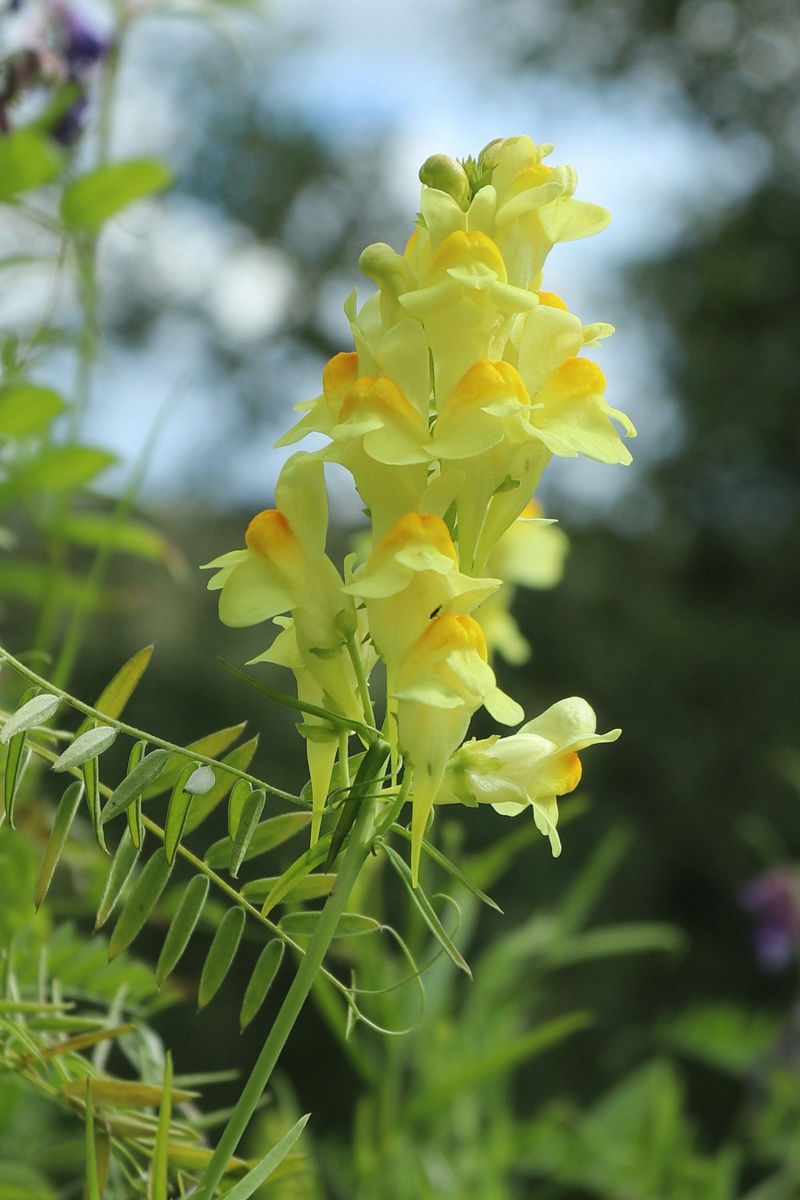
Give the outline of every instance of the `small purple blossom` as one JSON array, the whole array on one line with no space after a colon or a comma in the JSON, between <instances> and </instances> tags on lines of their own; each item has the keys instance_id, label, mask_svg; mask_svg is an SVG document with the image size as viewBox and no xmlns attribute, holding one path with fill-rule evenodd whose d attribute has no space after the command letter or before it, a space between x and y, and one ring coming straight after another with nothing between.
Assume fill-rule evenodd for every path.
<instances>
[{"instance_id":1,"label":"small purple blossom","mask_svg":"<svg viewBox=\"0 0 800 1200\"><path fill-rule=\"evenodd\" d=\"M787 867L772 869L748 882L740 891L738 897L741 907L755 918L754 941L757 957L764 968L771 971L781 971L791 963L800 947L800 876L796 870Z\"/></svg>"}]
</instances>

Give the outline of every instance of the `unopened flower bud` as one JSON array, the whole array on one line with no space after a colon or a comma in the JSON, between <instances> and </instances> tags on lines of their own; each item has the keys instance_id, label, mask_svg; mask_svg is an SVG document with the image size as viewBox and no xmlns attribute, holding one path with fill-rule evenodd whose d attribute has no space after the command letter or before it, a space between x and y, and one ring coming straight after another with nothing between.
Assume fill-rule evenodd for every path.
<instances>
[{"instance_id":1,"label":"unopened flower bud","mask_svg":"<svg viewBox=\"0 0 800 1200\"><path fill-rule=\"evenodd\" d=\"M464 211L468 209L471 196L471 188L467 173L459 162L445 154L437 154L429 157L420 168L419 177L423 185L437 189L450 195Z\"/></svg>"}]
</instances>

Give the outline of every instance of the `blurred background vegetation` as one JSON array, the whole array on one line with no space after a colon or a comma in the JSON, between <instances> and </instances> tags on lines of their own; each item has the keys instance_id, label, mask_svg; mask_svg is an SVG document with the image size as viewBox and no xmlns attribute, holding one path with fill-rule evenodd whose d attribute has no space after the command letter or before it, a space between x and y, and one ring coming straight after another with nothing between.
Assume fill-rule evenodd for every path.
<instances>
[{"instance_id":1,"label":"blurred background vegetation","mask_svg":"<svg viewBox=\"0 0 800 1200\"><path fill-rule=\"evenodd\" d=\"M533 714L564 695L586 695L604 728L623 726L620 745L590 757L584 789L589 807L565 829L563 857L552 862L543 843L525 848L494 891L510 923L556 910L611 829L621 848L591 916L596 923L644 920L674 923L687 937L682 953L634 955L597 969L565 964L549 982L548 1013L591 1009L595 1024L516 1075L511 1103L525 1115L554 1098L587 1111L624 1076L684 1109L701 1152L713 1155L734 1139L750 1139L773 1095L776 1062L787 1094L799 1086L796 957L788 953L784 971L765 971L739 893L750 880L800 857L800 97L800 12L793 0L566 0L558 6L524 0L460 0L453 12L523 82L546 71L553 89L589 81L599 104L611 87L664 86L698 124L737 142L746 179L734 203L695 202L682 237L646 260L629 263L614 290L646 330L674 413L664 448L642 447L647 465L615 499L595 506L558 489L550 509L571 537L565 577L554 591L520 594L515 614L534 651L524 670L506 670L503 684ZM180 743L245 716L262 736L257 770L279 786L300 786L304 763L288 712L264 708L225 674L215 656L239 663L264 648L262 632L224 630L194 567L240 542L254 507L251 481L260 458L266 507L274 465L268 448L292 401L315 394L322 363L347 344L337 311L356 278L357 254L372 239L402 245L409 219L392 187L391 140L368 130L333 131L265 99L258 78L280 68L268 35L242 70L223 33L148 38L143 20L136 53L163 90L175 90L185 105L176 186L140 256L121 235L109 249L104 335L131 367L126 392L136 401L136 355L156 339L192 360L176 411L190 445L213 404L225 404L224 435L197 451L191 475L139 501L174 545L171 575L159 566L116 569L112 610L96 616L72 685L74 693L91 698L124 658L152 640L157 645L147 687L132 705L132 718ZM290 1047L284 1068L302 1107L313 1109L323 1138L341 1137L360 1081L313 1011ZM235 995L225 1036L225 994L190 1027L174 1008L160 1018L183 1071L191 1071L195 1043L222 1067L255 1053L255 1039L236 1034ZM724 1070L690 1014L716 1005L719 1026L731 1005L772 1019L757 1055ZM641 1181L623 1192L575 1167L553 1196L656 1196ZM480 812L462 822L465 854L496 838L497 817ZM31 641L25 606L7 601L5 643L19 649ZM276 297L274 313L252 302L249 325L240 315L259 270ZM477 928L478 948L499 937L504 919L487 912ZM788 1101L783 1149L797 1163L800 1136ZM342 505L336 536L345 547L353 525L353 506ZM716 1040L743 1046L745 1024L733 1020ZM608 146L608 171L625 174L624 153ZM551 136L532 110L527 130L537 140ZM790 897L784 923L791 936L799 901ZM555 248L546 282L557 288L559 248ZM794 1196L797 1175L769 1196ZM680 1195L723 1196L708 1184ZM545 1163L547 1154L530 1146L530 1162ZM761 1167L778 1144L763 1142ZM515 986L534 988L522 967ZM760 1178L757 1154L745 1182ZM211 299L215 281L233 292ZM696 160L674 170L703 173Z\"/></svg>"}]
</instances>

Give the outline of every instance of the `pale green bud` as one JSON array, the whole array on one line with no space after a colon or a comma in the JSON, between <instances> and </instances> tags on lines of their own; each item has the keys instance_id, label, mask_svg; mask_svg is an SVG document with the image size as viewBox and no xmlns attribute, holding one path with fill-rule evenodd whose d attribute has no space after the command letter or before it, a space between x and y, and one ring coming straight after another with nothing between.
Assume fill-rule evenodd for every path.
<instances>
[{"instance_id":1,"label":"pale green bud","mask_svg":"<svg viewBox=\"0 0 800 1200\"><path fill-rule=\"evenodd\" d=\"M462 165L456 160L444 154L436 154L429 157L419 170L419 177L423 185L442 191L450 195L464 212L468 209L471 198L471 187L467 173Z\"/></svg>"}]
</instances>

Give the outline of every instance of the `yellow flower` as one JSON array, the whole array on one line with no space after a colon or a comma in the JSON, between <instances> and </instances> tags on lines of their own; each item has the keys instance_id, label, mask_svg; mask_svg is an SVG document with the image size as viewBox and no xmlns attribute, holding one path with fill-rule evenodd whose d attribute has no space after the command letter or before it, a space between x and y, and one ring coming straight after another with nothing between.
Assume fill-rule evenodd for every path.
<instances>
[{"instance_id":1,"label":"yellow flower","mask_svg":"<svg viewBox=\"0 0 800 1200\"><path fill-rule=\"evenodd\" d=\"M220 590L220 617L226 625L241 626L256 624L287 611L292 613L297 647L308 670L324 692L328 703L345 715L361 720L364 716L347 647L357 625L353 598L345 594L341 577L325 552L327 505L322 463L313 455L298 453L285 464L275 488L277 507L258 514L248 526L245 549L226 554L206 565L218 570L208 583L209 590Z\"/></svg>"},{"instance_id":2,"label":"yellow flower","mask_svg":"<svg viewBox=\"0 0 800 1200\"><path fill-rule=\"evenodd\" d=\"M510 611L517 585L539 589L553 588L562 578L564 562L569 546L568 538L555 522L543 518L541 505L531 501L499 540L489 558L488 569L503 580L503 585L482 604L477 616L483 630L490 653L496 652L513 665L523 665L530 658L530 646L520 631Z\"/></svg>"},{"instance_id":3,"label":"yellow flower","mask_svg":"<svg viewBox=\"0 0 800 1200\"><path fill-rule=\"evenodd\" d=\"M489 803L500 814L513 815L531 807L537 828L549 839L554 857L561 853L561 842L556 828L558 819L557 798L576 789L583 773L578 753L591 745L616 741L622 732L619 728L600 736L596 732L596 715L586 701L576 696L556 703L510 737L495 737L466 743L451 758L444 783L436 799L436 803Z\"/></svg>"},{"instance_id":4,"label":"yellow flower","mask_svg":"<svg viewBox=\"0 0 800 1200\"><path fill-rule=\"evenodd\" d=\"M487 661L487 651L480 625L469 615L443 614L435 617L400 665L396 679L397 723L400 748L413 771L412 800L412 879L416 882L424 831L449 758L463 740L473 713L483 704L494 718L504 724L515 724L525 716L520 706L497 687L495 676Z\"/></svg>"}]
</instances>

